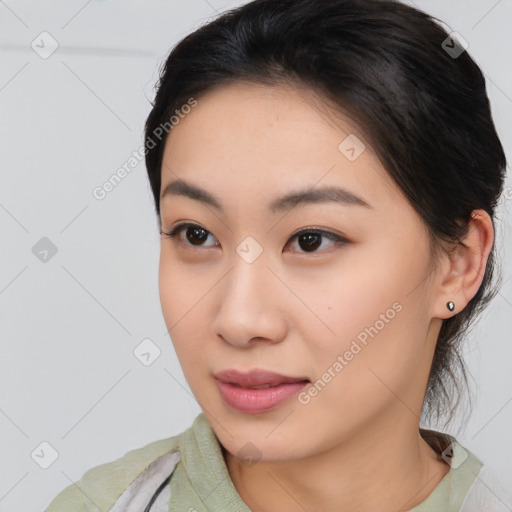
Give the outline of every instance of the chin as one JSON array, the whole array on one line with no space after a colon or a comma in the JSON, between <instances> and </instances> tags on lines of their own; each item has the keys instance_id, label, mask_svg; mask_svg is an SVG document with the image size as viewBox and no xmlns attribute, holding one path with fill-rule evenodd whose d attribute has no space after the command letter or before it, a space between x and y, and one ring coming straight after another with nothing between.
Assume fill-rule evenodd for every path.
<instances>
[{"instance_id":1,"label":"chin","mask_svg":"<svg viewBox=\"0 0 512 512\"><path fill-rule=\"evenodd\" d=\"M235 457L241 460L266 462L283 461L298 459L307 455L304 450L303 444L306 439L304 435L294 435L290 430L283 425L276 427L282 420L283 415L278 419L270 417L265 421L260 414L257 422L254 416L248 418L227 416L221 414L215 415L216 420L210 422L211 416L205 414L222 446Z\"/></svg>"}]
</instances>

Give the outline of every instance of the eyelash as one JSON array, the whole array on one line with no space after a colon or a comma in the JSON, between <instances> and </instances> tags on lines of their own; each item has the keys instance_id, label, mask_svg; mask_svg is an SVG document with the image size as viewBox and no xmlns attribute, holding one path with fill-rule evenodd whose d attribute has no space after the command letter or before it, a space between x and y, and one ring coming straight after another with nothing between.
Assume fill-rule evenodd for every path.
<instances>
[{"instance_id":1,"label":"eyelash","mask_svg":"<svg viewBox=\"0 0 512 512\"><path fill-rule=\"evenodd\" d=\"M314 228L305 228L291 236L287 243L287 245L293 240L305 234L312 234L310 233L318 234L338 244L345 244L349 242L347 239L334 233L320 229ZM206 233L211 234L208 230L197 224L191 223L182 223L174 227L171 232L160 231L161 235L175 240L181 231L189 227L193 227L203 229ZM302 254L322 252L314 250L315 251L302 251ZM200 248L200 245L196 246L192 244L186 244L187 246ZM205 246L209 248L214 246Z\"/></svg>"}]
</instances>

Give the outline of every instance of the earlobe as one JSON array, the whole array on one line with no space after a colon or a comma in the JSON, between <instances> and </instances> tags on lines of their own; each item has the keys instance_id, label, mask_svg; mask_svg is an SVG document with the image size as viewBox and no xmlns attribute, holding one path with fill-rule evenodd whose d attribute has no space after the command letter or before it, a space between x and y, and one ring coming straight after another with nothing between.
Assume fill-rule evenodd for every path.
<instances>
[{"instance_id":1,"label":"earlobe","mask_svg":"<svg viewBox=\"0 0 512 512\"><path fill-rule=\"evenodd\" d=\"M494 230L491 217L483 210L474 210L471 216L467 235L461 243L448 256L446 277L441 284L441 289L439 295L438 318L449 318L464 309L469 301L475 296L483 280L489 255L492 249L494 238Z\"/></svg>"}]
</instances>

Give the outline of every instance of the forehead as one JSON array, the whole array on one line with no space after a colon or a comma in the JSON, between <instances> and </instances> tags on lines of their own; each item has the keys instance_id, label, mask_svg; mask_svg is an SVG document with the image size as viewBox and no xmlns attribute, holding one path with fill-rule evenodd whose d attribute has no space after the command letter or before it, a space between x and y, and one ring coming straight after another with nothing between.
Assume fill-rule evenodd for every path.
<instances>
[{"instance_id":1,"label":"forehead","mask_svg":"<svg viewBox=\"0 0 512 512\"><path fill-rule=\"evenodd\" d=\"M391 194L396 196L399 192L356 124L312 91L288 86L265 86L238 82L216 88L197 98L197 106L174 126L167 139L164 151L162 170L162 192L170 181L181 178L200 184L217 196L227 196L230 200L241 199L242 190L256 198L263 193L269 198L285 190L298 189L319 185L332 185L343 186L359 195L364 195L370 203L378 203Z\"/></svg>"}]
</instances>

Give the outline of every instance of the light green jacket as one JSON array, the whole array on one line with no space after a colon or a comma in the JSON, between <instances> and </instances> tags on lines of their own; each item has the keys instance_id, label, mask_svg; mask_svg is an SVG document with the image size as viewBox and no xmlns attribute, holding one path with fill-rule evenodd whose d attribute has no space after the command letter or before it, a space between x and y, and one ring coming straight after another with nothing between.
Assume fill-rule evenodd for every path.
<instances>
[{"instance_id":1,"label":"light green jacket","mask_svg":"<svg viewBox=\"0 0 512 512\"><path fill-rule=\"evenodd\" d=\"M156 441L134 450L115 460L89 469L81 478L61 491L44 512L144 512L151 498L168 476L173 475L150 508L149 512L251 512L235 488L227 470L219 442L202 412L187 430L176 436ZM445 444L451 447L444 450L443 456L451 464L451 469L426 500L411 510L411 512L450 512L475 510L477 477L483 464L473 453L459 445L452 436L426 431L438 439L444 436ZM501 510L497 508L486 508L485 512ZM439 445L433 449L440 450L443 445Z\"/></svg>"}]
</instances>

